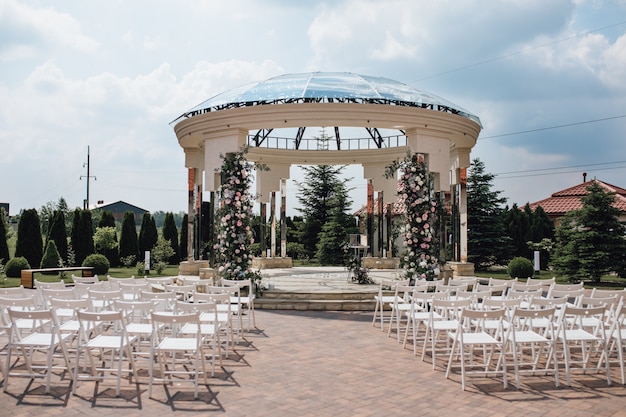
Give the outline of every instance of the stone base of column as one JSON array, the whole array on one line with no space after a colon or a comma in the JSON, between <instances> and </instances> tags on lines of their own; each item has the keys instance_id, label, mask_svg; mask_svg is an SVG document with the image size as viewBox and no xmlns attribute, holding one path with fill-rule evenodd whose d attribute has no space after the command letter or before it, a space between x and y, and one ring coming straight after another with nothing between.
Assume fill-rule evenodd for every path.
<instances>
[{"instance_id":1,"label":"stone base of column","mask_svg":"<svg viewBox=\"0 0 626 417\"><path fill-rule=\"evenodd\" d=\"M179 275L186 276L199 276L200 268L209 268L209 264L208 260L195 260L193 261L186 261L180 262L179 267Z\"/></svg>"},{"instance_id":2,"label":"stone base of column","mask_svg":"<svg viewBox=\"0 0 626 417\"><path fill-rule=\"evenodd\" d=\"M252 262L252 268L256 270L257 269L267 269L288 268L293 268L292 258L288 257L265 257L263 258L259 257L255 257Z\"/></svg>"},{"instance_id":3,"label":"stone base of column","mask_svg":"<svg viewBox=\"0 0 626 417\"><path fill-rule=\"evenodd\" d=\"M445 267L452 269L454 277L461 276L474 276L475 273L474 264L469 262L447 262Z\"/></svg>"},{"instance_id":4,"label":"stone base of column","mask_svg":"<svg viewBox=\"0 0 626 417\"><path fill-rule=\"evenodd\" d=\"M366 257L362 257L362 265L369 269L397 269L399 266L399 258Z\"/></svg>"}]
</instances>

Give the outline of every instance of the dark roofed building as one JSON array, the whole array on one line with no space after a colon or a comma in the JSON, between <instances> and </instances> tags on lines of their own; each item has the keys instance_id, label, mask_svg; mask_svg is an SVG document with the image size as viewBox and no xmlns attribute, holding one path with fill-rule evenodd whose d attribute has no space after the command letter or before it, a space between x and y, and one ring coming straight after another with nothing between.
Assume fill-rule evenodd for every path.
<instances>
[{"instance_id":1,"label":"dark roofed building","mask_svg":"<svg viewBox=\"0 0 626 417\"><path fill-rule=\"evenodd\" d=\"M587 188L594 182L598 184L608 192L614 192L616 198L614 206L621 211L620 221L626 221L626 189L612 185L596 179L594 179L563 190L553 193L550 197L530 204L530 208L534 210L540 205L551 220L555 221L555 226L558 226L558 219L570 211L582 208L581 198L588 194Z\"/></svg>"},{"instance_id":2,"label":"dark roofed building","mask_svg":"<svg viewBox=\"0 0 626 417\"><path fill-rule=\"evenodd\" d=\"M93 210L97 210L108 211L112 212L116 221L121 223L126 212L130 211L134 213L135 221L136 225L140 225L144 214L149 211L123 201L119 201L112 203L106 203L99 201L98 203L89 207Z\"/></svg>"}]
</instances>

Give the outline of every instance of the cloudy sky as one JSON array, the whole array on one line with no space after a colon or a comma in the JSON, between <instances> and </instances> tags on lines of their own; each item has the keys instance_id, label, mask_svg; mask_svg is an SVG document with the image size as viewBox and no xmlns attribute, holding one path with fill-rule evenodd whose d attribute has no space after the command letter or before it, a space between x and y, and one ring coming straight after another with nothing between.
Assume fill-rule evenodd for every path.
<instances>
[{"instance_id":1,"label":"cloudy sky","mask_svg":"<svg viewBox=\"0 0 626 417\"><path fill-rule=\"evenodd\" d=\"M123 200L148 210L186 211L186 172L183 155L169 122L200 102L230 88L282 74L316 71L344 71L394 79L445 98L479 116L484 127L472 155L484 161L487 171L497 175L493 187L518 206L547 197L553 192L582 182L582 173L626 188L626 0L379 0L231 0L227 1L197 0L162 1L154 0L66 0L61 2L2 0L0 4L0 202L10 202L12 214L65 198L71 207L81 207L86 196L87 152L90 148L90 202ZM364 180L355 177L354 207L365 201ZM291 182L288 197L296 194Z\"/></svg>"}]
</instances>

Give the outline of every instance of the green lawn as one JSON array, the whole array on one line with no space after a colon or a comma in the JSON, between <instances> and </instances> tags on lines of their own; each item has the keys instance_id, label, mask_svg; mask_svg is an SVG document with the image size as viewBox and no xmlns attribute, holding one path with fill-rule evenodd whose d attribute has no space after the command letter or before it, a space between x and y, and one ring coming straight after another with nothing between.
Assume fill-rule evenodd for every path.
<instances>
[{"instance_id":1,"label":"green lawn","mask_svg":"<svg viewBox=\"0 0 626 417\"><path fill-rule=\"evenodd\" d=\"M140 276L136 268L110 268L107 274L113 277L120 278L135 276L136 277L143 277L143 272ZM150 271L149 276L174 276L179 274L178 265L170 265L160 274L158 274L154 271ZM12 278L2 277L0 280L0 288L5 287L18 287L21 283L21 278ZM43 282L55 282L60 280L60 277L56 275L49 275L37 274L36 279ZM65 279L66 282L71 282L71 278L69 274ZM100 280L106 280L106 276L100 276Z\"/></svg>"}]
</instances>

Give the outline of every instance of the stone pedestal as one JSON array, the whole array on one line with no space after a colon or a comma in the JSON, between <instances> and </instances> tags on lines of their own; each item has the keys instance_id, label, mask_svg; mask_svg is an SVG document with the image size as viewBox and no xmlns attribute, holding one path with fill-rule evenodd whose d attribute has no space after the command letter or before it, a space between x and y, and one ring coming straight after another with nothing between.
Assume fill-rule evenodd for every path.
<instances>
[{"instance_id":1,"label":"stone pedestal","mask_svg":"<svg viewBox=\"0 0 626 417\"><path fill-rule=\"evenodd\" d=\"M372 269L397 269L399 266L399 258L393 258L371 257L362 257L362 264L365 268Z\"/></svg>"},{"instance_id":2,"label":"stone pedestal","mask_svg":"<svg viewBox=\"0 0 626 417\"><path fill-rule=\"evenodd\" d=\"M179 275L186 276L200 276L199 272L200 268L209 268L209 262L206 260L196 260L192 261L186 261L180 262L179 267Z\"/></svg>"},{"instance_id":3,"label":"stone pedestal","mask_svg":"<svg viewBox=\"0 0 626 417\"><path fill-rule=\"evenodd\" d=\"M447 262L445 267L453 270L453 277L462 276L474 276L475 274L474 264L467 262Z\"/></svg>"},{"instance_id":4,"label":"stone pedestal","mask_svg":"<svg viewBox=\"0 0 626 417\"><path fill-rule=\"evenodd\" d=\"M255 257L252 262L252 268L261 270L266 269L289 268L293 268L292 258L288 257Z\"/></svg>"},{"instance_id":5,"label":"stone pedestal","mask_svg":"<svg viewBox=\"0 0 626 417\"><path fill-rule=\"evenodd\" d=\"M217 270L213 268L207 268L209 267L205 268L199 268L199 274L198 274L200 279L213 279L215 282L217 279Z\"/></svg>"}]
</instances>

